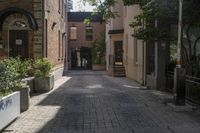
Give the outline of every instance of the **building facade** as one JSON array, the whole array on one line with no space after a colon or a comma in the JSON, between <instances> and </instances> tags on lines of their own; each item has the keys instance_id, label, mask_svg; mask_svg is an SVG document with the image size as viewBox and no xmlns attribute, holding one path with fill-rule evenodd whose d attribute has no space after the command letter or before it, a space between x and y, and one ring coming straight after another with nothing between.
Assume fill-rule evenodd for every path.
<instances>
[{"instance_id":1,"label":"building facade","mask_svg":"<svg viewBox=\"0 0 200 133\"><path fill-rule=\"evenodd\" d=\"M110 20L106 27L106 32L107 36L106 38L107 50L106 54L107 60L107 71L109 75L116 76L127 76L127 77L136 81L142 84L144 84L146 79L145 68L146 53L145 52L145 44L142 40L138 40L132 36L134 33L134 29L129 26L135 16L139 14L141 11L138 5L128 6L124 6L123 1L119 0L116 4L111 10L115 12L115 11L119 13L119 17Z\"/></svg>"},{"instance_id":2,"label":"building facade","mask_svg":"<svg viewBox=\"0 0 200 133\"><path fill-rule=\"evenodd\" d=\"M42 57L46 57L50 59L54 64L56 68L64 68L64 64L66 57L66 22L65 24L66 18L66 0L52 0L54 1L46 0L2 0L0 3L0 38L1 42L0 47L0 58L4 58L15 57L19 56L23 58L29 58L34 59Z\"/></svg>"},{"instance_id":3,"label":"building facade","mask_svg":"<svg viewBox=\"0 0 200 133\"><path fill-rule=\"evenodd\" d=\"M126 76L129 78L134 80L143 85L146 85L161 90L165 88L166 82L166 67L169 62L169 54L170 56L169 49L169 45L164 43L157 43L147 44L143 40L139 40L132 36L136 30L136 26L135 28L130 27L130 23L133 22L135 16L140 15L141 10L138 4L134 4L130 6L124 6L123 0L118 0L114 7L111 8L112 11L119 13L119 17L110 20L110 21L106 26L106 38L107 50L106 54L107 60L107 70L109 75L116 76Z\"/></svg>"},{"instance_id":4,"label":"building facade","mask_svg":"<svg viewBox=\"0 0 200 133\"><path fill-rule=\"evenodd\" d=\"M92 12L69 12L68 15L68 45L68 55L69 69L91 69L92 62L91 51L92 43L95 41L99 40L102 36L103 33L105 33L105 23L102 18L102 17L98 15L92 16ZM91 23L89 24L84 23L85 18L91 18Z\"/></svg>"}]
</instances>

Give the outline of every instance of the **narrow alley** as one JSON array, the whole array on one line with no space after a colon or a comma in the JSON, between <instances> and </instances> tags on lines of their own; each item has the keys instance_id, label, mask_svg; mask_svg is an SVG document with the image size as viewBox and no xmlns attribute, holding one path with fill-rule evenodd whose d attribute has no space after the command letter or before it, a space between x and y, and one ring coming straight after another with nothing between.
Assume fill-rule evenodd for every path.
<instances>
[{"instance_id":1,"label":"narrow alley","mask_svg":"<svg viewBox=\"0 0 200 133\"><path fill-rule=\"evenodd\" d=\"M64 77L56 81L55 89L51 92L40 95L36 95L31 98L31 104L29 110L21 114L19 118L3 132L28 133L34 132L49 133L126 133L200 133L200 114L198 111L192 112L174 112L170 107L163 103L159 97L153 94L153 90L142 89L133 81L129 80L126 78L116 78L107 76L105 72L97 71L99 72L89 71L70 71L67 77Z\"/></svg>"}]
</instances>

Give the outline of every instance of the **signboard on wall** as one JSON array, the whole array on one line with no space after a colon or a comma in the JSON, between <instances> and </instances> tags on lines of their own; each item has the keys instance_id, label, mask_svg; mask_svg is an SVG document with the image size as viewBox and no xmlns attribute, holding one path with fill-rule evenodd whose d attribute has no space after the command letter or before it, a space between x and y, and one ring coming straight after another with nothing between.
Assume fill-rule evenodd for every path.
<instances>
[{"instance_id":1,"label":"signboard on wall","mask_svg":"<svg viewBox=\"0 0 200 133\"><path fill-rule=\"evenodd\" d=\"M16 41L16 45L22 45L22 40L21 39L17 39Z\"/></svg>"}]
</instances>

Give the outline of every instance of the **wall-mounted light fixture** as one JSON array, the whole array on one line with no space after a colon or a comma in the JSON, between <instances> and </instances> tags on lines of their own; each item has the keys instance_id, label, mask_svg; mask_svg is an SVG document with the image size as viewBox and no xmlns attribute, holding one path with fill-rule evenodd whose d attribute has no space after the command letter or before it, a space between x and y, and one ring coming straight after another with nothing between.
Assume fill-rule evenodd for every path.
<instances>
[{"instance_id":1,"label":"wall-mounted light fixture","mask_svg":"<svg viewBox=\"0 0 200 133\"><path fill-rule=\"evenodd\" d=\"M57 23L55 22L53 22L51 29L53 30L55 27Z\"/></svg>"}]
</instances>

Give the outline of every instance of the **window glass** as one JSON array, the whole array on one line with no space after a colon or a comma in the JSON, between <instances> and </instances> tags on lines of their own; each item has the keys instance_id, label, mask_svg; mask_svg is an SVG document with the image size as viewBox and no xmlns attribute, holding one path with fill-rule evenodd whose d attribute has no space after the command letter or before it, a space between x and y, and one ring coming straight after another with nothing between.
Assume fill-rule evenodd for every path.
<instances>
[{"instance_id":1,"label":"window glass","mask_svg":"<svg viewBox=\"0 0 200 133\"><path fill-rule=\"evenodd\" d=\"M77 27L70 27L70 39L72 40L76 40L77 38Z\"/></svg>"},{"instance_id":2,"label":"window glass","mask_svg":"<svg viewBox=\"0 0 200 133\"><path fill-rule=\"evenodd\" d=\"M86 40L88 41L92 41L93 39L93 30L92 26L86 26Z\"/></svg>"}]
</instances>

